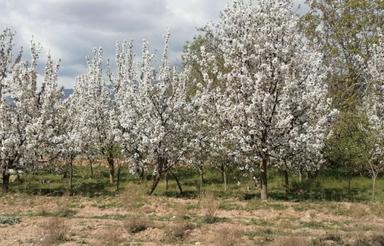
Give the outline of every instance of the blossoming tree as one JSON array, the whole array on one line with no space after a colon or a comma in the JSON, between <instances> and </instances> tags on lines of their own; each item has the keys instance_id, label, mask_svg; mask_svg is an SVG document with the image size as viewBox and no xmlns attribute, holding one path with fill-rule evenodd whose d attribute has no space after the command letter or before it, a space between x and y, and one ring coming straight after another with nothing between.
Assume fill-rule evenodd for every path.
<instances>
[{"instance_id":1,"label":"blossoming tree","mask_svg":"<svg viewBox=\"0 0 384 246\"><path fill-rule=\"evenodd\" d=\"M218 87L213 86L212 71L204 70L205 66L201 66L204 80L205 94L209 94L214 111L211 116L215 116L217 123L225 130L221 132L220 139L227 138L226 144L218 147L225 148L245 164L243 168L252 174L260 177L261 191L261 199L267 199L267 176L268 166L277 165L282 158L283 149L287 146L298 145L298 142L288 140L290 135L296 139L301 137L303 141L321 133L320 137L307 146L314 151L320 149L322 139L326 132L327 122L330 115L330 102L327 98L327 88L324 82L326 71L323 67L321 54L312 48L300 32L298 26L298 18L291 11L291 1L285 0L271 1L261 0L256 2L236 1L224 10L219 23L211 29L219 44L218 47L223 58L225 69L212 70L223 83ZM216 61L215 54L206 53L202 58L206 65Z\"/></svg>"},{"instance_id":2,"label":"blossoming tree","mask_svg":"<svg viewBox=\"0 0 384 246\"><path fill-rule=\"evenodd\" d=\"M45 75L43 80L39 81L37 68L40 51L40 47L34 42L31 43L31 61L22 60L22 50L16 56L13 54L14 38L14 33L9 29L5 29L0 35L0 134L0 144L1 148L0 152L1 166L3 181L3 191L7 192L9 187L10 169L24 170L33 168L36 162L44 159L52 153L52 144L47 142L53 140L55 129L60 126L55 120L57 113L55 109L59 104L60 92L56 85L58 68L49 55L45 70Z\"/></svg>"}]
</instances>

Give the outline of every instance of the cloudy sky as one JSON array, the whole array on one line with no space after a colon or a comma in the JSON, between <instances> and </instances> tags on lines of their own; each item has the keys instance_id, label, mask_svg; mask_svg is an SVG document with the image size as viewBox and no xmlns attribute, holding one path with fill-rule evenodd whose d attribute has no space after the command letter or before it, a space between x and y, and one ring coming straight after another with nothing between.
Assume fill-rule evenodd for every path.
<instances>
[{"instance_id":1,"label":"cloudy sky","mask_svg":"<svg viewBox=\"0 0 384 246\"><path fill-rule=\"evenodd\" d=\"M114 54L114 43L119 40L134 40L135 47L140 48L143 39L149 40L153 49L162 49L162 36L168 29L172 33L171 46L171 59L174 64L180 64L180 54L186 41L191 40L197 32L195 27L200 27L211 21L217 20L220 12L230 0L88 0L0 0L0 29L11 26L17 33L18 43L26 47L32 37L43 45L45 53L50 52L56 59L61 58L60 84L66 87L73 87L75 76L85 72L85 57L93 47L103 47L106 56L113 58Z\"/></svg>"}]
</instances>

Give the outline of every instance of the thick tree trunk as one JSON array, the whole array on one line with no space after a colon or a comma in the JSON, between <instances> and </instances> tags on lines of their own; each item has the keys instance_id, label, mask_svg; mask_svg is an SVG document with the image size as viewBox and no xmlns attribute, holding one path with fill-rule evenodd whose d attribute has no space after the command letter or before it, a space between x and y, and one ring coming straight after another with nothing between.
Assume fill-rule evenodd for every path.
<instances>
[{"instance_id":1,"label":"thick tree trunk","mask_svg":"<svg viewBox=\"0 0 384 246\"><path fill-rule=\"evenodd\" d=\"M9 191L9 186L10 174L4 169L2 173L2 189L3 193L8 193Z\"/></svg>"},{"instance_id":2,"label":"thick tree trunk","mask_svg":"<svg viewBox=\"0 0 384 246\"><path fill-rule=\"evenodd\" d=\"M175 179L181 195L183 192L181 185L181 182L180 184L179 180L175 174L171 171L170 172L171 174Z\"/></svg>"},{"instance_id":3,"label":"thick tree trunk","mask_svg":"<svg viewBox=\"0 0 384 246\"><path fill-rule=\"evenodd\" d=\"M143 168L141 168L140 172L139 176L140 174L140 179L142 183L146 183L146 176L145 169Z\"/></svg>"},{"instance_id":4,"label":"thick tree trunk","mask_svg":"<svg viewBox=\"0 0 384 246\"><path fill-rule=\"evenodd\" d=\"M267 171L268 161L268 157L264 157L262 161L261 172L260 172L261 190L261 200L265 201L266 200L268 199L268 195L267 180Z\"/></svg>"},{"instance_id":5,"label":"thick tree trunk","mask_svg":"<svg viewBox=\"0 0 384 246\"><path fill-rule=\"evenodd\" d=\"M115 162L113 157L108 157L107 162L108 162L110 177L110 184L114 184L115 178Z\"/></svg>"},{"instance_id":6,"label":"thick tree trunk","mask_svg":"<svg viewBox=\"0 0 384 246\"><path fill-rule=\"evenodd\" d=\"M156 188L160 180L161 176L158 174L157 174L153 181L152 187L151 188L149 192L149 195L152 195Z\"/></svg>"},{"instance_id":7,"label":"thick tree trunk","mask_svg":"<svg viewBox=\"0 0 384 246\"><path fill-rule=\"evenodd\" d=\"M283 171L284 177L284 183L285 193L288 194L289 192L289 174L287 170L285 170Z\"/></svg>"},{"instance_id":8,"label":"thick tree trunk","mask_svg":"<svg viewBox=\"0 0 384 246\"><path fill-rule=\"evenodd\" d=\"M162 176L164 171L164 167L166 166L167 162L168 161L163 158L158 158L157 163L157 173L153 181L152 187L151 188L149 192L149 195L152 195L156 188Z\"/></svg>"}]
</instances>

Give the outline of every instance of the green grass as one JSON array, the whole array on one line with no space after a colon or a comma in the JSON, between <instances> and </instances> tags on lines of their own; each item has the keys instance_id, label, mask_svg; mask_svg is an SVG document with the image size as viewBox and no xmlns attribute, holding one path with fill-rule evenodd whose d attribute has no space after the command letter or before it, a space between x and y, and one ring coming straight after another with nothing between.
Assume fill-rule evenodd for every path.
<instances>
[{"instance_id":1,"label":"green grass","mask_svg":"<svg viewBox=\"0 0 384 246\"><path fill-rule=\"evenodd\" d=\"M283 179L279 172L270 169L269 176L269 194L271 200L301 202L305 201L309 202L314 201L319 202L323 201L327 202L331 201L366 202L371 202L371 179L364 177L353 177L351 181L351 189L348 189L348 179L340 176L325 174L299 182L296 175L290 175L290 191L286 195L283 183ZM236 172L228 173L228 186L227 191L224 191L220 173L214 169L206 169L204 176L204 180L203 191L208 191L222 200L235 198L241 200L249 200L257 201L259 194L250 178L242 177L239 181L236 177L241 177ZM113 197L118 194L114 185L109 184L108 168L101 166L94 166L94 179L90 178L88 167L76 166L74 171L72 195L89 197L108 196ZM22 183L13 183L10 188L11 192L18 193L33 194L51 196L60 196L70 193L68 188L69 184L69 180L61 175L41 171L34 174L30 174L24 177L25 181ZM183 194L179 193L175 180L170 176L168 191L166 189L164 180L160 183L155 192L156 196L191 198L191 199L199 197L198 185L199 175L196 170L184 167L175 170L175 173L181 182L183 189ZM143 188L148 190L151 184L150 180L143 184L134 176L129 173L126 167L121 171L121 191L133 183L140 184ZM377 181L376 197L376 201L380 202L384 202L384 179L380 177ZM265 205L256 203L252 203L245 209L256 209L264 206L278 210L285 209L284 205L270 203ZM220 204L220 208L228 210L239 209L236 204L227 204L224 202ZM99 204L97 206L107 208L116 204ZM297 210L301 208L296 207Z\"/></svg>"}]
</instances>

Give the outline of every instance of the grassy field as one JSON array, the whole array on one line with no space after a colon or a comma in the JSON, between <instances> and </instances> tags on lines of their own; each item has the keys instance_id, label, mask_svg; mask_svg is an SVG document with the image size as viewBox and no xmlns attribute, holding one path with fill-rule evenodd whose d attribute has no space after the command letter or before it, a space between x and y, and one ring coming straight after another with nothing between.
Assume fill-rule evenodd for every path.
<instances>
[{"instance_id":1,"label":"grassy field","mask_svg":"<svg viewBox=\"0 0 384 246\"><path fill-rule=\"evenodd\" d=\"M219 173L212 170L206 171L203 193L198 192L198 174L191 169L178 169L177 174L183 185L184 194L179 194L176 184L171 178L167 191L163 180L153 196L148 196L146 192L151 182L141 182L124 170L122 174L121 190L116 191L115 187L108 183L108 173L105 167L95 167L95 175L92 180L86 167L76 167L72 195L68 190L68 180L59 175L41 173L24 177L24 182L11 184L11 193L0 197L0 245L238 245L384 245L384 180L379 178L377 186L377 202L370 202L371 179L360 177L354 177L348 190L348 180L324 175L298 183L297 177L292 177L290 192L285 194L282 177L277 173L271 172L270 185L270 200L266 202L259 201L257 189L247 179L237 180L229 175L228 191L224 191Z\"/></svg>"}]
</instances>

